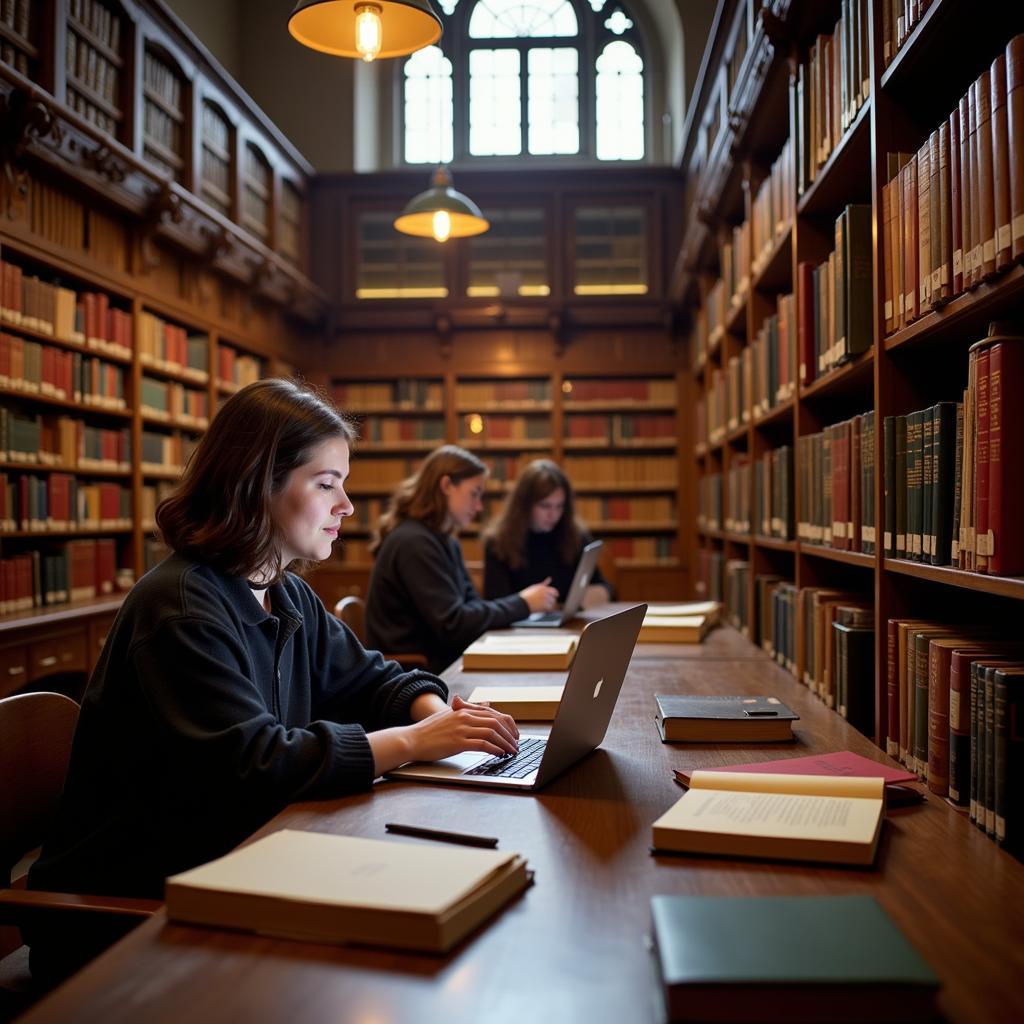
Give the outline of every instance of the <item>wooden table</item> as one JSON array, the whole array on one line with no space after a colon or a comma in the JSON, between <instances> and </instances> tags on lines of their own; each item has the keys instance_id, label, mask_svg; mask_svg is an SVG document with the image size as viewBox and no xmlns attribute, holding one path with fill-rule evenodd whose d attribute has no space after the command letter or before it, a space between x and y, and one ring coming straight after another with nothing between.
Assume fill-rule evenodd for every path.
<instances>
[{"instance_id":1,"label":"wooden table","mask_svg":"<svg viewBox=\"0 0 1024 1024\"><path fill-rule=\"evenodd\" d=\"M681 647L673 659L638 647L603 747L534 796L382 781L370 794L337 801L291 805L260 833L290 827L383 838L385 821L398 821L500 836L502 849L522 852L536 873L536 884L446 958L297 943L173 925L158 914L25 1016L25 1024L78 1021L315 1022L456 1022L479 1020L494 1024L657 1021L663 1015L646 944L651 894L776 894L873 893L943 979L940 1008L952 1022L1024 1020L1024 869L942 801L889 812L875 869L856 870L782 863L650 855L651 823L681 795L670 770L845 748L884 761L882 753L768 659L725 629L708 639L708 650L746 649L747 657L724 660ZM653 726L655 692L774 693L800 714L797 744L746 747L662 745ZM502 673L463 673L455 666L445 674L454 690L465 695L478 683L510 682ZM562 673L534 673L529 683L561 681Z\"/></svg>"}]
</instances>

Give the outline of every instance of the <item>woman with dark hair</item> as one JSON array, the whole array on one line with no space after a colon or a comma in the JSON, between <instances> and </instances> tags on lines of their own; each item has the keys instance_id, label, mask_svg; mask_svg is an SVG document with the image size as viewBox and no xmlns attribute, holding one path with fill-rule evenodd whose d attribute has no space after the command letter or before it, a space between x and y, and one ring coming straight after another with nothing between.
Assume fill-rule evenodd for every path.
<instances>
[{"instance_id":1,"label":"woman with dark hair","mask_svg":"<svg viewBox=\"0 0 1024 1024\"><path fill-rule=\"evenodd\" d=\"M88 894L161 897L165 877L226 853L291 802L368 790L375 777L409 760L431 760L470 749L505 755L519 749L513 719L457 699L448 707L446 685L426 672L409 672L364 647L324 607L308 585L285 569L326 559L352 504L344 491L354 430L339 413L309 389L287 380L265 380L246 386L225 403L195 450L178 490L157 509L158 528L173 554L138 581L118 613L85 693L58 820L29 876L31 887ZM90 925L30 935L33 976L51 980L66 974L117 936Z\"/></svg>"},{"instance_id":2,"label":"woman with dark hair","mask_svg":"<svg viewBox=\"0 0 1024 1024\"><path fill-rule=\"evenodd\" d=\"M558 591L560 601L564 601L583 549L592 537L575 517L572 487L567 477L555 463L545 458L530 462L519 477L500 514L485 533L484 593L487 598L495 599L516 591L530 582L547 577ZM591 607L613 599L613 589L597 568L584 597L584 607Z\"/></svg>"},{"instance_id":3,"label":"woman with dark hair","mask_svg":"<svg viewBox=\"0 0 1024 1024\"><path fill-rule=\"evenodd\" d=\"M468 575L455 532L470 525L480 512L488 468L475 456L461 447L447 444L431 452L418 472L398 487L378 525L372 548L375 554L366 611L367 638L371 646L397 653L416 652L424 654L432 671L439 671L456 659L466 647L487 630L504 627L535 611L552 609L557 592L544 579L498 600L481 600Z\"/></svg>"}]
</instances>

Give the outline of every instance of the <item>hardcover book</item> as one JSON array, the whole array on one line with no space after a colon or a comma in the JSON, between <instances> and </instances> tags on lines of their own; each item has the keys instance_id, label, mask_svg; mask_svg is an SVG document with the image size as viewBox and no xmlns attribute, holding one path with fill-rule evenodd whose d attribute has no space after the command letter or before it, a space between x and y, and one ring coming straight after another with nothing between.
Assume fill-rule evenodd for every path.
<instances>
[{"instance_id":1,"label":"hardcover book","mask_svg":"<svg viewBox=\"0 0 1024 1024\"><path fill-rule=\"evenodd\" d=\"M525 860L517 854L480 849L389 841L284 829L242 847L214 861L167 879L165 894L169 920L307 941L381 946L444 953L530 883Z\"/></svg>"},{"instance_id":2,"label":"hardcover book","mask_svg":"<svg viewBox=\"0 0 1024 1024\"><path fill-rule=\"evenodd\" d=\"M871 895L740 897L659 895L652 898L653 946L670 1021L731 1022L801 1022L932 1021L939 980Z\"/></svg>"},{"instance_id":3,"label":"hardcover book","mask_svg":"<svg viewBox=\"0 0 1024 1024\"><path fill-rule=\"evenodd\" d=\"M553 721L561 700L564 686L482 686L475 688L469 698L470 703L486 703L495 710L513 716L516 720L537 721Z\"/></svg>"},{"instance_id":4,"label":"hardcover book","mask_svg":"<svg viewBox=\"0 0 1024 1024\"><path fill-rule=\"evenodd\" d=\"M549 633L544 635L492 633L485 634L467 648L463 654L462 666L465 671L478 670L567 670L572 664L578 641L578 635L570 633Z\"/></svg>"},{"instance_id":5,"label":"hardcover book","mask_svg":"<svg viewBox=\"0 0 1024 1024\"><path fill-rule=\"evenodd\" d=\"M776 697L752 696L656 695L657 714L656 720L663 742L766 742L791 740L793 736L791 722L800 718Z\"/></svg>"}]
</instances>

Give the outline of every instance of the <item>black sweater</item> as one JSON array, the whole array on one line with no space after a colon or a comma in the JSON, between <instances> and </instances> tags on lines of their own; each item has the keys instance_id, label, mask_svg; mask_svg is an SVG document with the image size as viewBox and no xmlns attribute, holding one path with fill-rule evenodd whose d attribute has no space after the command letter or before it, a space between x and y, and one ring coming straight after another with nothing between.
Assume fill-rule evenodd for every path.
<instances>
[{"instance_id":1,"label":"black sweater","mask_svg":"<svg viewBox=\"0 0 1024 1024\"><path fill-rule=\"evenodd\" d=\"M272 615L258 605L245 581L174 555L144 576L128 595L109 634L84 698L58 821L29 877L31 887L83 893L161 897L165 877L226 853L292 801L331 797L367 789L374 779L374 762L366 731L410 723L410 703L427 691L448 699L445 685L427 673L404 673L398 665L364 649L345 626L327 612L308 584L291 574L270 589Z\"/></svg>"},{"instance_id":2,"label":"black sweater","mask_svg":"<svg viewBox=\"0 0 1024 1024\"><path fill-rule=\"evenodd\" d=\"M377 552L370 582L366 611L367 645L392 654L418 651L427 657L431 671L440 671L461 655L465 648L487 630L504 627L530 614L527 604L517 593L493 601L481 599L469 578L457 539L433 530L416 519L402 522L387 535Z\"/></svg>"},{"instance_id":3,"label":"black sweater","mask_svg":"<svg viewBox=\"0 0 1024 1024\"><path fill-rule=\"evenodd\" d=\"M530 530L527 534L524 562L519 568L514 569L505 561L499 558L490 541L485 545L484 590L485 596L490 599L497 598L509 593L517 592L550 576L554 587L558 590L560 603L564 601L572 581L582 550L592 540L588 533L582 533L580 548L571 564L564 561L553 532L541 533ZM614 599L612 588L598 567L596 569L590 583L603 585L608 591L610 598Z\"/></svg>"}]
</instances>

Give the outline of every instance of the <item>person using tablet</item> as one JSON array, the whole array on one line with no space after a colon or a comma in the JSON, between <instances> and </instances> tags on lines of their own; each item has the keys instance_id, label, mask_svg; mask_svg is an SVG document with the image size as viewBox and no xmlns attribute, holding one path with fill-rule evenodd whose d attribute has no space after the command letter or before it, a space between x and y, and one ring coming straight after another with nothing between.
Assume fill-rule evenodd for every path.
<instances>
[{"instance_id":1,"label":"person using tablet","mask_svg":"<svg viewBox=\"0 0 1024 1024\"><path fill-rule=\"evenodd\" d=\"M466 570L456 532L470 525L480 512L488 469L476 456L456 445L444 445L430 453L417 473L398 487L379 523L371 548L375 554L366 609L367 641L372 646L398 654L416 651L426 656L431 671L440 671L454 660L486 630L506 627L533 612L553 609L558 592L542 577L495 600L481 599Z\"/></svg>"},{"instance_id":2,"label":"person using tablet","mask_svg":"<svg viewBox=\"0 0 1024 1024\"><path fill-rule=\"evenodd\" d=\"M518 591L539 579L549 578L559 594L559 601L564 602L584 547L593 539L575 515L571 483L557 464L547 459L538 459L529 463L520 475L501 512L485 533L484 595L491 600ZM597 568L584 594L583 607L588 608L614 599L612 587Z\"/></svg>"},{"instance_id":3,"label":"person using tablet","mask_svg":"<svg viewBox=\"0 0 1024 1024\"><path fill-rule=\"evenodd\" d=\"M448 707L446 685L426 671L408 672L362 645L323 605L306 582L286 570L325 560L352 505L345 491L354 431L343 416L311 390L290 381L269 379L248 385L226 401L193 453L178 489L157 508L157 525L172 554L140 579L122 603L84 696L58 819L29 875L29 887L66 892L160 898L166 877L225 854L293 801L333 797L369 789L375 777L409 760L428 760L470 750L509 755L518 749L518 733L511 717L455 699ZM59 929L50 925L27 935L33 977L44 984L70 973L120 934L80 915Z\"/></svg>"}]
</instances>

